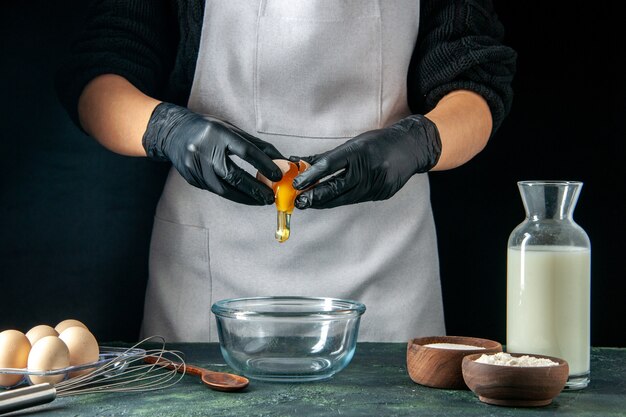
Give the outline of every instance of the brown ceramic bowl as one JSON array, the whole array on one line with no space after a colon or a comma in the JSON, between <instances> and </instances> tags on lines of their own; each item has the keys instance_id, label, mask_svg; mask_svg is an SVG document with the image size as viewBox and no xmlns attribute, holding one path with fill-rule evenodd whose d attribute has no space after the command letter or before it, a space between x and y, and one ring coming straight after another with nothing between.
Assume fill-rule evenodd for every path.
<instances>
[{"instance_id":1,"label":"brown ceramic bowl","mask_svg":"<svg viewBox=\"0 0 626 417\"><path fill-rule=\"evenodd\" d=\"M436 388L455 389L468 389L463 379L461 366L463 358L467 355L477 353L496 353L502 351L502 345L496 341L472 337L454 336L432 336L412 339L407 345L407 370L411 379L418 384ZM476 349L457 349L425 346L439 343L476 346Z\"/></svg>"},{"instance_id":2,"label":"brown ceramic bowl","mask_svg":"<svg viewBox=\"0 0 626 417\"><path fill-rule=\"evenodd\" d=\"M520 407L534 407L548 405L563 389L568 378L569 367L566 361L562 359L543 355L529 354L529 356L549 359L559 364L558 366L526 367L486 364L475 362L482 354L473 354L465 357L462 362L462 370L464 379L467 385L478 397L480 401L493 405ZM524 354L510 354L515 357L519 357Z\"/></svg>"}]
</instances>

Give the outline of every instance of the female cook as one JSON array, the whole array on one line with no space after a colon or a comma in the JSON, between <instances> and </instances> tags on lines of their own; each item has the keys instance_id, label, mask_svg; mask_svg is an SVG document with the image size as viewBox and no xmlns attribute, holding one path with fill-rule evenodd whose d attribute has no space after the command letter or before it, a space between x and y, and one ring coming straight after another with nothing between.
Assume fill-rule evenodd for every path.
<instances>
[{"instance_id":1,"label":"female cook","mask_svg":"<svg viewBox=\"0 0 626 417\"><path fill-rule=\"evenodd\" d=\"M308 295L355 299L367 305L359 339L365 341L405 341L414 336L445 333L435 233L426 171L451 169L464 163L480 152L509 110L516 53L499 42L503 31L489 1L341 0L162 0L97 1L83 36L76 42L70 62L58 73L58 91L73 119L104 146L120 154L169 161L173 165L156 211L150 254L150 269L142 331L146 335L161 334L171 341L216 341L217 335L210 314L211 303L223 298L272 295ZM274 240L275 215L273 190L254 179L257 170L274 181L282 176L272 158L302 157L313 166L294 180L294 187L307 190L297 198L290 239L281 245Z\"/></svg>"}]
</instances>

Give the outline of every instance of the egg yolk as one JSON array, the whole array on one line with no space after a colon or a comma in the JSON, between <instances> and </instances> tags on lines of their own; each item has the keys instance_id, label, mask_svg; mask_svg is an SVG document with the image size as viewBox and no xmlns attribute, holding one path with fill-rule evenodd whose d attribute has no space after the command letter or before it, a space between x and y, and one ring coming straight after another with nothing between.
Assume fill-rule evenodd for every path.
<instances>
[{"instance_id":1,"label":"egg yolk","mask_svg":"<svg viewBox=\"0 0 626 417\"><path fill-rule=\"evenodd\" d=\"M294 209L295 198L300 192L293 188L292 183L295 177L306 169L304 164L297 164L289 161L289 170L284 172L281 180L274 183L272 187L275 195L275 202L277 210L277 227L275 235L276 240L282 243L288 239L290 234L290 221L291 215Z\"/></svg>"},{"instance_id":2,"label":"egg yolk","mask_svg":"<svg viewBox=\"0 0 626 417\"><path fill-rule=\"evenodd\" d=\"M277 210L290 214L293 212L295 199L297 195L297 191L293 188L292 183L294 179L299 173L298 166L294 163L290 162L288 171L284 173L281 180L273 184L273 188L275 195L275 202Z\"/></svg>"}]
</instances>

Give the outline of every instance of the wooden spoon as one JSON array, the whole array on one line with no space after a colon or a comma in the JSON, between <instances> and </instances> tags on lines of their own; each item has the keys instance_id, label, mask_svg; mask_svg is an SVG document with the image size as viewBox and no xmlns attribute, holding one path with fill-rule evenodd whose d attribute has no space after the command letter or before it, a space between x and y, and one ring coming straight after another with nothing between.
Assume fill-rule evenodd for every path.
<instances>
[{"instance_id":1,"label":"wooden spoon","mask_svg":"<svg viewBox=\"0 0 626 417\"><path fill-rule=\"evenodd\" d=\"M183 366L179 363L168 360L160 359L153 356L147 356L144 362L157 364L164 366L168 369L176 369L178 372L187 374L200 376L203 383L210 387L212 389L220 391L234 391L241 390L247 387L249 383L248 379L242 376L224 372L218 372L191 365L186 364Z\"/></svg>"}]
</instances>

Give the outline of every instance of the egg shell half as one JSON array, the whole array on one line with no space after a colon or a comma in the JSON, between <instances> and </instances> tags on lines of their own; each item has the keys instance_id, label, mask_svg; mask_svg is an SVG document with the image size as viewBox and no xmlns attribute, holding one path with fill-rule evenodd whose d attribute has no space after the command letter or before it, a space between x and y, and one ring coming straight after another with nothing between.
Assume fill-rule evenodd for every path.
<instances>
[{"instance_id":1,"label":"egg shell half","mask_svg":"<svg viewBox=\"0 0 626 417\"><path fill-rule=\"evenodd\" d=\"M0 333L0 368L26 368L29 354L31 346L29 341L25 334L17 330L6 330ZM0 374L0 386L9 387L17 384L23 379L23 375L17 374Z\"/></svg>"},{"instance_id":2,"label":"egg shell half","mask_svg":"<svg viewBox=\"0 0 626 417\"><path fill-rule=\"evenodd\" d=\"M297 165L299 173L306 171L311 166L307 161L301 160L297 163L292 162L288 160L280 159L274 159L273 161L281 170L283 174L288 172L292 164ZM256 179L263 183L272 189L274 182L270 180L261 173L257 171L256 175ZM301 191L297 191L297 195L301 193Z\"/></svg>"},{"instance_id":3,"label":"egg shell half","mask_svg":"<svg viewBox=\"0 0 626 417\"><path fill-rule=\"evenodd\" d=\"M65 329L58 337L67 345L70 355L70 366L77 366L98 361L99 357L99 348L98 343L95 337L90 331L85 328L76 326ZM70 377L81 375L90 372L93 368L70 373Z\"/></svg>"},{"instance_id":4,"label":"egg shell half","mask_svg":"<svg viewBox=\"0 0 626 417\"><path fill-rule=\"evenodd\" d=\"M70 363L70 356L69 349L59 337L53 336L46 336L38 340L32 347L28 359L28 371L48 371L60 369L68 367ZM29 379L33 384L48 383L54 384L62 381L65 377L64 373L50 375L29 375Z\"/></svg>"}]
</instances>

